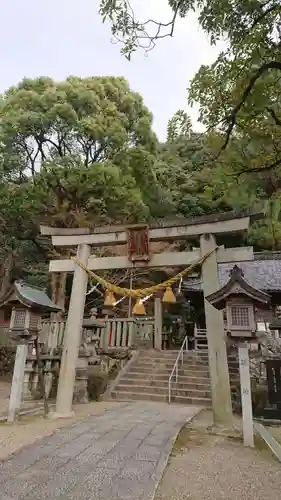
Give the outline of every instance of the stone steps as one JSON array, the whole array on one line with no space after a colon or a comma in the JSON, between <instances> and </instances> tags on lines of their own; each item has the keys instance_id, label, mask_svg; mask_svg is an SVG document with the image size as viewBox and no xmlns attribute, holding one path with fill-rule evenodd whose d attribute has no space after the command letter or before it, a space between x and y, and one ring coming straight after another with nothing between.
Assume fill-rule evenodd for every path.
<instances>
[{"instance_id":1,"label":"stone steps","mask_svg":"<svg viewBox=\"0 0 281 500\"><path fill-rule=\"evenodd\" d=\"M144 372L138 373L131 373L126 375L126 380L130 384L140 383L143 381L150 384L155 383L159 384L164 383L168 384L170 374L166 374L162 375L152 373L145 376ZM197 376L187 376L179 375L178 379L179 383L197 385L210 385L210 380L208 376L204 377L199 375Z\"/></svg>"},{"instance_id":2,"label":"stone steps","mask_svg":"<svg viewBox=\"0 0 281 500\"><path fill-rule=\"evenodd\" d=\"M130 368L127 372L128 375L135 374L133 373L151 375L153 374L162 376L166 375L170 376L171 372L171 370L165 368L160 366L161 367L154 368L151 366L149 366L149 369L141 366L133 366L135 367L130 367ZM201 370L201 369L197 367L193 369L191 368L193 367L186 368L182 368L182 366L179 370L179 375L184 376L195 376L209 377L209 373L208 370Z\"/></svg>"},{"instance_id":3,"label":"stone steps","mask_svg":"<svg viewBox=\"0 0 281 500\"><path fill-rule=\"evenodd\" d=\"M126 377L124 384L131 387L140 386L144 386L157 387L161 388L163 387L167 388L167 384L169 380L168 376L164 378L157 378L159 379L153 378L132 378ZM173 381L173 387L177 387L181 389L191 390L193 388L196 390L210 390L210 384L208 378L204 379L192 379L179 377L177 384Z\"/></svg>"},{"instance_id":4,"label":"stone steps","mask_svg":"<svg viewBox=\"0 0 281 500\"><path fill-rule=\"evenodd\" d=\"M123 392L119 391L112 391L111 396L113 399L125 401L138 400L144 400L155 401L168 402L168 391L166 395L158 394L154 392L138 393L131 391L132 392L126 391ZM182 404L199 406L210 407L211 405L211 398L201 398L181 396L172 394L171 401L178 404Z\"/></svg>"},{"instance_id":5,"label":"stone steps","mask_svg":"<svg viewBox=\"0 0 281 500\"><path fill-rule=\"evenodd\" d=\"M113 399L128 400L137 400L168 401L168 392L169 378L179 353L179 351L171 351L141 350L135 361L118 381L111 394ZM180 360L178 375L178 383L173 376L171 387L171 398L172 402L184 404L202 405L208 407L211 405L211 395L208 364L208 353L204 351L199 354L192 352L184 353L182 365Z\"/></svg>"},{"instance_id":6,"label":"stone steps","mask_svg":"<svg viewBox=\"0 0 281 500\"><path fill-rule=\"evenodd\" d=\"M118 384L115 390L118 392L132 392L140 394L147 393L148 389L152 390L154 394L157 394L166 396L168 393L168 385L161 386L157 385L138 385L134 386L127 384L127 380L126 382ZM173 395L178 395L184 397L208 398L212 397L211 396L210 388L209 390L199 390L194 388L196 387L184 388L180 387L177 383L172 386Z\"/></svg>"},{"instance_id":7,"label":"stone steps","mask_svg":"<svg viewBox=\"0 0 281 500\"><path fill-rule=\"evenodd\" d=\"M171 373L178 355L180 351L158 351L151 349L140 351L138 356L135 361L118 381L111 394L113 399L128 400L137 400L168 401L168 386ZM191 351L184 353L183 360L183 364L179 363L178 378L178 383L173 376L171 387L171 401L177 403L186 404L201 405L207 407L211 407L211 389L208 365L208 352L204 350L197 352ZM236 355L229 355L228 360L231 384L232 390L239 373L239 367Z\"/></svg>"},{"instance_id":8,"label":"stone steps","mask_svg":"<svg viewBox=\"0 0 281 500\"><path fill-rule=\"evenodd\" d=\"M146 368L152 365L155 366L161 366L167 368L172 369L175 363L175 360L170 361L157 359L145 359L147 360L143 360L139 361L138 366L142 366ZM185 366L196 367L196 366L203 367L207 367L208 369L208 361L194 360L195 359L184 358L183 362ZM179 366L181 366L182 361L180 360Z\"/></svg>"}]
</instances>

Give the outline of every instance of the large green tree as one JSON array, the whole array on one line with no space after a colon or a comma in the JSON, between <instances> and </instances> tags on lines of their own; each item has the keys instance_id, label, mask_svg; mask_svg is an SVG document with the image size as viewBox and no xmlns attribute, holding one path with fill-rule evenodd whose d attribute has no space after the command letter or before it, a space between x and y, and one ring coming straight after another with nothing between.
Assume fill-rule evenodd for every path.
<instances>
[{"instance_id":1,"label":"large green tree","mask_svg":"<svg viewBox=\"0 0 281 500\"><path fill-rule=\"evenodd\" d=\"M132 222L162 215L156 199L161 194L164 207L168 208L170 202L165 189L160 186L153 172L157 141L151 127L152 117L139 94L133 92L123 78L104 77L82 78L71 77L63 82L55 82L49 78L25 79L15 87L10 88L1 98L0 109L0 189L3 194L0 203L2 250L2 262L8 262L6 257L14 255L7 269L23 267L34 274L36 265L31 247L45 263L52 252L38 231L40 223L69 227L86 225L91 226L113 222ZM25 264L30 255L29 267Z\"/></svg>"}]
</instances>

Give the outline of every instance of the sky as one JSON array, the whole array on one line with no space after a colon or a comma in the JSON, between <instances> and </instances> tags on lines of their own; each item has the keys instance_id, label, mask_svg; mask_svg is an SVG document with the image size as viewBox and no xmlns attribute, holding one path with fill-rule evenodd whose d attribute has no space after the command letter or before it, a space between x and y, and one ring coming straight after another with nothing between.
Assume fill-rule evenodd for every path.
<instances>
[{"instance_id":1,"label":"sky","mask_svg":"<svg viewBox=\"0 0 281 500\"><path fill-rule=\"evenodd\" d=\"M120 45L112 43L109 24L103 24L98 12L99 0L3 0L1 8L0 52L1 56L0 93L12 85L16 85L23 77L49 76L60 81L71 75L84 77L109 75L125 77L133 90L138 92L143 96L145 104L154 115L153 127L161 141L165 139L168 120L179 109L185 109L191 117L196 130L203 129L197 122L197 110L187 106L187 89L189 82L202 64L208 64L214 61L219 51L217 47L211 47L205 34L200 30L195 14L191 14L186 18L177 22L174 37L159 41L153 51L147 56L140 50L129 63L120 53ZM167 0L131 0L140 19L154 18L164 20L170 20L170 12Z\"/></svg>"}]
</instances>

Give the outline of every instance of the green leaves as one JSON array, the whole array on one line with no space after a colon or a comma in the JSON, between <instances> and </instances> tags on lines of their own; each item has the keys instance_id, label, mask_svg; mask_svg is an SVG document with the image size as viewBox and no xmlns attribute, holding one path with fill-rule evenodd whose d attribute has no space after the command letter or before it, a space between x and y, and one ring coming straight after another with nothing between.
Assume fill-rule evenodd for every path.
<instances>
[{"instance_id":1,"label":"green leaves","mask_svg":"<svg viewBox=\"0 0 281 500\"><path fill-rule=\"evenodd\" d=\"M13 258L9 265L21 273L34 274L36 283L52 254L51 246L39 235L39 223L65 227L93 226L109 223L130 223L147 220L151 217L160 215L162 189L153 173L156 147L156 137L151 127L152 117L139 94L132 91L124 78L106 77L81 78L72 77L58 83L49 78L25 79L17 86L10 89L2 96L0 108L0 195L0 237L3 255L2 262L11 254ZM37 269L37 259L41 267Z\"/></svg>"},{"instance_id":2,"label":"green leaves","mask_svg":"<svg viewBox=\"0 0 281 500\"><path fill-rule=\"evenodd\" d=\"M92 166L87 167L76 157L66 157L62 160L45 163L33 187L33 196L37 201L37 206L43 220L44 214L47 220L58 226L71 227L87 226L94 227L98 224L113 222L119 222L132 221L141 218L145 218L149 210L143 203L140 192L133 178L123 174L120 168L109 161Z\"/></svg>"},{"instance_id":3,"label":"green leaves","mask_svg":"<svg viewBox=\"0 0 281 500\"><path fill-rule=\"evenodd\" d=\"M107 157L112 158L116 150L129 147L139 143L150 148L155 145L155 137L151 128L152 117L139 95L131 91L127 83L123 78L106 77L85 78L70 77L64 82L57 83L48 78L41 78L33 80L26 79L16 88L11 89L3 96L1 112L1 123L4 145L16 144L18 149L25 160L26 166L34 176L37 167L41 165L43 161L50 160L57 154L62 157L66 154L79 154L84 165L90 165Z\"/></svg>"}]
</instances>

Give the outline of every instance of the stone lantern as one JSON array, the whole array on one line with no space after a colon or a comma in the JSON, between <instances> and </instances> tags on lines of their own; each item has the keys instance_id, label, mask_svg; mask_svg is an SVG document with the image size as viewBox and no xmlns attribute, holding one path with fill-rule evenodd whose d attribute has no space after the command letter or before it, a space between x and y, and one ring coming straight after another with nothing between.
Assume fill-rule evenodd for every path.
<instances>
[{"instance_id":1,"label":"stone lantern","mask_svg":"<svg viewBox=\"0 0 281 500\"><path fill-rule=\"evenodd\" d=\"M275 318L274 318L272 322L269 325L269 329L274 335L276 340L281 340L281 318L279 317Z\"/></svg>"},{"instance_id":2,"label":"stone lantern","mask_svg":"<svg viewBox=\"0 0 281 500\"><path fill-rule=\"evenodd\" d=\"M44 290L27 284L20 281L16 281L11 286L11 287L2 299L0 303L0 308L8 308L11 310L10 325L9 331L12 336L18 339L30 340L36 336L37 336L39 331L42 315L51 312L58 312L62 310L54 304L47 295Z\"/></svg>"},{"instance_id":3,"label":"stone lantern","mask_svg":"<svg viewBox=\"0 0 281 500\"><path fill-rule=\"evenodd\" d=\"M268 294L251 286L244 278L244 273L236 264L230 272L230 279L223 287L206 298L217 310L226 310L226 325L227 335L236 341L256 341L260 333L257 329L257 324L255 312L256 308L269 308L270 298Z\"/></svg>"},{"instance_id":4,"label":"stone lantern","mask_svg":"<svg viewBox=\"0 0 281 500\"><path fill-rule=\"evenodd\" d=\"M44 400L44 410L47 415L48 409L43 370L41 365L41 361L38 337L42 314L49 312L57 312L61 310L50 299L42 289L36 288L20 281L16 281L12 285L0 302L0 308L11 312L9 331L12 337L25 342L19 342L17 349L14 367L13 378L8 411L8 422L14 422L20 412L20 408L23 389L25 368L28 351L28 343L34 340L37 361L40 386L41 393Z\"/></svg>"},{"instance_id":5,"label":"stone lantern","mask_svg":"<svg viewBox=\"0 0 281 500\"><path fill-rule=\"evenodd\" d=\"M251 390L250 367L248 347L249 342L257 341L260 332L258 332L255 311L255 307L264 308L269 308L270 298L267 294L251 286L244 278L243 272L236 264L231 271L229 281L217 291L205 298L218 310L226 310L226 327L228 336L238 344L239 366L241 394L243 424L244 446L254 447L253 419L252 410Z\"/></svg>"}]
</instances>

